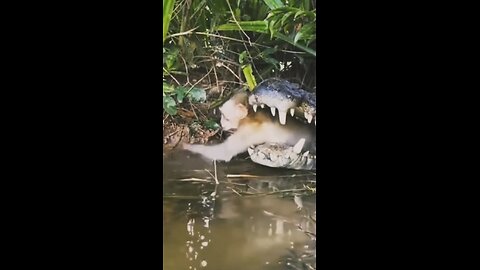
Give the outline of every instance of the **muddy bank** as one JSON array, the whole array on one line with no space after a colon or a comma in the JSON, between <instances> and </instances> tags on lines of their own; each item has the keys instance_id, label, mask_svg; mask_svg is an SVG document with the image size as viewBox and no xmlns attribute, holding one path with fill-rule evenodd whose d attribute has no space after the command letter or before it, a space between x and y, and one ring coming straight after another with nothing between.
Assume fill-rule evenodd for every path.
<instances>
[{"instance_id":1,"label":"muddy bank","mask_svg":"<svg viewBox=\"0 0 480 270\"><path fill-rule=\"evenodd\" d=\"M182 143L195 143L204 144L212 140L221 140L221 130L219 127L213 128L208 126L208 124L213 125L218 124L218 117L214 115L213 110L209 110L209 105L205 104L196 104L194 105L190 104L193 109L189 110L182 107L178 110L178 115L172 116L164 113L163 117L163 148L164 154L168 153L172 150L181 148Z\"/></svg>"}]
</instances>

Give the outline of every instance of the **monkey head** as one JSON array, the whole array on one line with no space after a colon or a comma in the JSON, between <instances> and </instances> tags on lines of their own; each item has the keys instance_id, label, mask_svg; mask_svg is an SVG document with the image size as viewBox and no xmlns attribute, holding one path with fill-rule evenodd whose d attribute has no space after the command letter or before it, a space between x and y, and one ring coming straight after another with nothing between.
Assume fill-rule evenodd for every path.
<instances>
[{"instance_id":1,"label":"monkey head","mask_svg":"<svg viewBox=\"0 0 480 270\"><path fill-rule=\"evenodd\" d=\"M233 130L237 129L241 120L248 116L248 109L246 103L246 94L240 93L235 95L222 105L219 109L221 113L221 124L222 128L226 131Z\"/></svg>"}]
</instances>

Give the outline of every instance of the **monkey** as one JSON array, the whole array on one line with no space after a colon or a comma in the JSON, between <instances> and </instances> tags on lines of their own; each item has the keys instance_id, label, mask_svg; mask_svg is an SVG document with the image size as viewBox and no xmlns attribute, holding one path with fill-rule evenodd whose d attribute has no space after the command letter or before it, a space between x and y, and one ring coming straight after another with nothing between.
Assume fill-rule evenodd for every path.
<instances>
[{"instance_id":1,"label":"monkey","mask_svg":"<svg viewBox=\"0 0 480 270\"><path fill-rule=\"evenodd\" d=\"M247 99L248 95L244 92L240 92L235 94L219 108L221 115L220 123L223 130L232 133L224 142L216 145L183 144L183 148L191 152L200 154L207 159L227 162L237 155L247 151L249 146L267 143L276 143L294 145L301 149L305 145L309 146L314 145L315 135L309 127L292 118L284 125L280 124L279 121L262 110L254 111L249 108Z\"/></svg>"}]
</instances>

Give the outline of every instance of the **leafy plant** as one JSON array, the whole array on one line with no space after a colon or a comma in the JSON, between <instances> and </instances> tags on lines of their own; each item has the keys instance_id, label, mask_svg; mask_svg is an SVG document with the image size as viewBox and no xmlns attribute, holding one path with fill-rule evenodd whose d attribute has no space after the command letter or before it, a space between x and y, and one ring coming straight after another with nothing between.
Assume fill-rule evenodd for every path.
<instances>
[{"instance_id":1,"label":"leafy plant","mask_svg":"<svg viewBox=\"0 0 480 270\"><path fill-rule=\"evenodd\" d=\"M163 71L164 85L163 89L164 109L168 114L175 115L178 106L186 102L205 102L208 90L197 87L206 83L216 89L217 95L208 91L209 96L221 95L213 98L220 100L225 89L241 88L248 87L251 91L256 83L273 76L296 80L310 86L315 86L315 57L316 27L315 0L250 0L163 0L164 7L163 12ZM202 84L197 84L195 80L202 80Z\"/></svg>"},{"instance_id":2,"label":"leafy plant","mask_svg":"<svg viewBox=\"0 0 480 270\"><path fill-rule=\"evenodd\" d=\"M177 105L182 103L186 97L190 102L206 102L206 92L203 88L193 87L189 88L182 86L175 87L171 85L164 83L163 86L163 108L168 114L173 115L177 115Z\"/></svg>"}]
</instances>

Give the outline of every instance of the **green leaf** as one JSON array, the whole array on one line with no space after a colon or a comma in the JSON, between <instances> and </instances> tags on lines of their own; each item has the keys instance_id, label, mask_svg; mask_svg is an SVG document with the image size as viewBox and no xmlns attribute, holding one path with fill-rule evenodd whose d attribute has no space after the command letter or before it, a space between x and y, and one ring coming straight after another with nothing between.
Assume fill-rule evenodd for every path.
<instances>
[{"instance_id":1,"label":"green leaf","mask_svg":"<svg viewBox=\"0 0 480 270\"><path fill-rule=\"evenodd\" d=\"M188 88L183 86L180 86L176 88L175 91L177 98L178 103L182 103L185 96L187 92Z\"/></svg>"},{"instance_id":2,"label":"green leaf","mask_svg":"<svg viewBox=\"0 0 480 270\"><path fill-rule=\"evenodd\" d=\"M208 129L212 130L216 130L216 129L220 128L220 125L213 120L212 119L208 119L208 120L204 122L204 126Z\"/></svg>"},{"instance_id":3,"label":"green leaf","mask_svg":"<svg viewBox=\"0 0 480 270\"><path fill-rule=\"evenodd\" d=\"M177 48L173 48L175 49L168 50L166 54L165 55L165 59L166 69L169 71L171 71L175 64L178 57L179 51L179 49Z\"/></svg>"},{"instance_id":4,"label":"green leaf","mask_svg":"<svg viewBox=\"0 0 480 270\"><path fill-rule=\"evenodd\" d=\"M167 113L171 115L175 115L177 114L177 110L175 100L170 96L164 96L163 99L163 108Z\"/></svg>"},{"instance_id":5,"label":"green leaf","mask_svg":"<svg viewBox=\"0 0 480 270\"><path fill-rule=\"evenodd\" d=\"M277 48L273 47L271 48L267 48L261 52L262 56L266 56L277 52Z\"/></svg>"},{"instance_id":6,"label":"green leaf","mask_svg":"<svg viewBox=\"0 0 480 270\"><path fill-rule=\"evenodd\" d=\"M302 37L303 33L301 31L299 32L295 35L294 42L294 43L298 43L296 42Z\"/></svg>"},{"instance_id":7,"label":"green leaf","mask_svg":"<svg viewBox=\"0 0 480 270\"><path fill-rule=\"evenodd\" d=\"M271 9L273 10L274 9L281 8L279 7L284 7L284 5L282 1L280 0L263 0L266 5Z\"/></svg>"},{"instance_id":8,"label":"green leaf","mask_svg":"<svg viewBox=\"0 0 480 270\"><path fill-rule=\"evenodd\" d=\"M200 88L194 87L186 94L187 98L192 102L205 102L206 100L206 92L204 89Z\"/></svg>"},{"instance_id":9,"label":"green leaf","mask_svg":"<svg viewBox=\"0 0 480 270\"><path fill-rule=\"evenodd\" d=\"M264 58L264 60L265 62L270 64L277 70L281 69L280 68L279 61L274 58L268 57Z\"/></svg>"},{"instance_id":10,"label":"green leaf","mask_svg":"<svg viewBox=\"0 0 480 270\"><path fill-rule=\"evenodd\" d=\"M298 48L299 48L312 55L316 57L316 51L310 48L298 43L295 43L293 39L284 35L280 33L275 33L275 35L274 36L291 44Z\"/></svg>"},{"instance_id":11,"label":"green leaf","mask_svg":"<svg viewBox=\"0 0 480 270\"><path fill-rule=\"evenodd\" d=\"M174 91L175 90L173 86L166 83L163 83L163 93L170 93Z\"/></svg>"},{"instance_id":12,"label":"green leaf","mask_svg":"<svg viewBox=\"0 0 480 270\"><path fill-rule=\"evenodd\" d=\"M244 64L245 62L246 57L247 59L247 51L243 51L243 52L239 54L239 62L240 64Z\"/></svg>"},{"instance_id":13,"label":"green leaf","mask_svg":"<svg viewBox=\"0 0 480 270\"><path fill-rule=\"evenodd\" d=\"M274 27L278 20L277 20L271 19L273 20L270 20L268 24L268 28L270 33L270 38L272 39L276 31L275 31Z\"/></svg>"},{"instance_id":14,"label":"green leaf","mask_svg":"<svg viewBox=\"0 0 480 270\"><path fill-rule=\"evenodd\" d=\"M291 12L287 12L283 17L281 20L281 26L284 26L287 19L293 15L294 13L292 10Z\"/></svg>"},{"instance_id":15,"label":"green leaf","mask_svg":"<svg viewBox=\"0 0 480 270\"><path fill-rule=\"evenodd\" d=\"M164 43L168 30L171 19L171 18L173 11L175 0L163 0L163 43Z\"/></svg>"},{"instance_id":16,"label":"green leaf","mask_svg":"<svg viewBox=\"0 0 480 270\"><path fill-rule=\"evenodd\" d=\"M294 39L294 43L298 43L296 42L301 39L304 40L308 40L312 38L315 31L314 26L313 24L306 24L306 25L302 27L296 35Z\"/></svg>"},{"instance_id":17,"label":"green leaf","mask_svg":"<svg viewBox=\"0 0 480 270\"><path fill-rule=\"evenodd\" d=\"M245 22L243 21L238 24L234 23L229 23L221 25L216 27L216 30L221 31L229 31L236 30L251 31L261 33L266 33L268 32L267 23L266 21L251 21Z\"/></svg>"},{"instance_id":18,"label":"green leaf","mask_svg":"<svg viewBox=\"0 0 480 270\"><path fill-rule=\"evenodd\" d=\"M257 84L254 75L253 77L253 72L251 64L248 64L244 66L243 65L242 70L247 81L248 86L251 92L255 88L256 84Z\"/></svg>"},{"instance_id":19,"label":"green leaf","mask_svg":"<svg viewBox=\"0 0 480 270\"><path fill-rule=\"evenodd\" d=\"M306 14L305 13L303 10L299 10L298 13L297 11L294 17L294 21L298 16L302 16Z\"/></svg>"}]
</instances>

